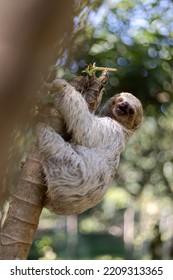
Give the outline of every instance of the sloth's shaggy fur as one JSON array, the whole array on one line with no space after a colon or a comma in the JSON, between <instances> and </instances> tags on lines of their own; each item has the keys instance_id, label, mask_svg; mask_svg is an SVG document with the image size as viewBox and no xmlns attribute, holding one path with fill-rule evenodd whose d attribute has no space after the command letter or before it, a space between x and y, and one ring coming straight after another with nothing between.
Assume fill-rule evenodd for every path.
<instances>
[{"instance_id":1,"label":"sloth's shaggy fur","mask_svg":"<svg viewBox=\"0 0 173 280\"><path fill-rule=\"evenodd\" d=\"M100 202L115 175L119 162L120 156L130 135L140 127L143 113L142 106L139 100L130 93L121 93L108 100L99 117L90 113L86 102L82 96L77 92L73 86L62 80L54 80L59 88L56 99L56 107L60 113L62 118L65 122L67 130L72 136L70 143L65 141L54 129L47 125L41 123L37 127L37 134L40 154L48 188L47 194L46 207L58 214L68 215L80 213L95 205Z\"/></svg>"}]
</instances>

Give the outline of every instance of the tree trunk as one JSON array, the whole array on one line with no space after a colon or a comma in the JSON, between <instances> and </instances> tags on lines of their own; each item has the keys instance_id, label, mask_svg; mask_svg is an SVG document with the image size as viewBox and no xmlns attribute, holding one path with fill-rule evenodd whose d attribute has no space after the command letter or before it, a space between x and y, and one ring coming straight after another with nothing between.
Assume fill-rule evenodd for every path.
<instances>
[{"instance_id":1,"label":"tree trunk","mask_svg":"<svg viewBox=\"0 0 173 280\"><path fill-rule=\"evenodd\" d=\"M9 207L8 213L1 232L0 259L26 259L36 230L38 225L40 215L42 210L45 191L46 191L46 187L43 183L43 174L40 163L37 145L36 141L34 141L23 168L22 169L18 185Z\"/></svg>"}]
</instances>

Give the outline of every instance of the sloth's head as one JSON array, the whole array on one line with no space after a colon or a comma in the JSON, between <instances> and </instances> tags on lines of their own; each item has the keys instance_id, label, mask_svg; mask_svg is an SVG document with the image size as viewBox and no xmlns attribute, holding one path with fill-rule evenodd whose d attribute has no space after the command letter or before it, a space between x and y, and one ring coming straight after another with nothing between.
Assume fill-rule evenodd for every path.
<instances>
[{"instance_id":1,"label":"sloth's head","mask_svg":"<svg viewBox=\"0 0 173 280\"><path fill-rule=\"evenodd\" d=\"M104 107L101 112L101 116L106 116L116 120L117 121L127 129L133 131L137 130L140 126L142 122L143 111L141 102L134 96L131 94L126 92L122 92L122 93L116 95L109 99L106 103Z\"/></svg>"}]
</instances>

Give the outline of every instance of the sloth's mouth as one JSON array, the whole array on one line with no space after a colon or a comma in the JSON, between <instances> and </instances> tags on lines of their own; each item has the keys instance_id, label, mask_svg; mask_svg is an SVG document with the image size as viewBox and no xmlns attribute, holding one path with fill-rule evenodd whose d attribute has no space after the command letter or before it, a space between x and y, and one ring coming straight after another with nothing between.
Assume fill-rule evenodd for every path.
<instances>
[{"instance_id":1,"label":"sloth's mouth","mask_svg":"<svg viewBox=\"0 0 173 280\"><path fill-rule=\"evenodd\" d=\"M123 106L120 104L115 108L117 109L115 109L117 114L120 115L127 115L128 113L128 106Z\"/></svg>"},{"instance_id":2,"label":"sloth's mouth","mask_svg":"<svg viewBox=\"0 0 173 280\"><path fill-rule=\"evenodd\" d=\"M122 116L125 115L133 115L135 112L132 106L127 102L123 102L119 104L117 104L117 105L115 109L115 110L117 114Z\"/></svg>"},{"instance_id":3,"label":"sloth's mouth","mask_svg":"<svg viewBox=\"0 0 173 280\"><path fill-rule=\"evenodd\" d=\"M120 104L118 107L118 108L122 113L127 114L128 112L128 107L130 106L126 105L125 106Z\"/></svg>"}]
</instances>

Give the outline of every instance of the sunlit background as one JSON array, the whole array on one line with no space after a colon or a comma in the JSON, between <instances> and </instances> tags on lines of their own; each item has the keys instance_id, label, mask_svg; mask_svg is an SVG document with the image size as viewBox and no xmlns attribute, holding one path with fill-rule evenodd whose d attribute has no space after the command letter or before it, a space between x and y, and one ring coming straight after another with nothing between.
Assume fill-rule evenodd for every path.
<instances>
[{"instance_id":1,"label":"sunlit background","mask_svg":"<svg viewBox=\"0 0 173 280\"><path fill-rule=\"evenodd\" d=\"M64 51L63 55L57 62L57 75L80 74L87 63L96 61L96 65L119 68L117 73L110 73L110 78L106 88L107 94L105 94L103 102L113 94L123 91L129 91L138 97L143 103L145 116L141 130L133 136L121 158L119 169L114 181L100 204L84 213L78 216L60 217L55 216L47 210L43 212L36 238L29 256L32 259L164 259L173 259L173 107L172 103L173 95L173 6L172 0L106 0L104 1L87 1L82 12L74 17L74 44Z\"/></svg>"}]
</instances>

